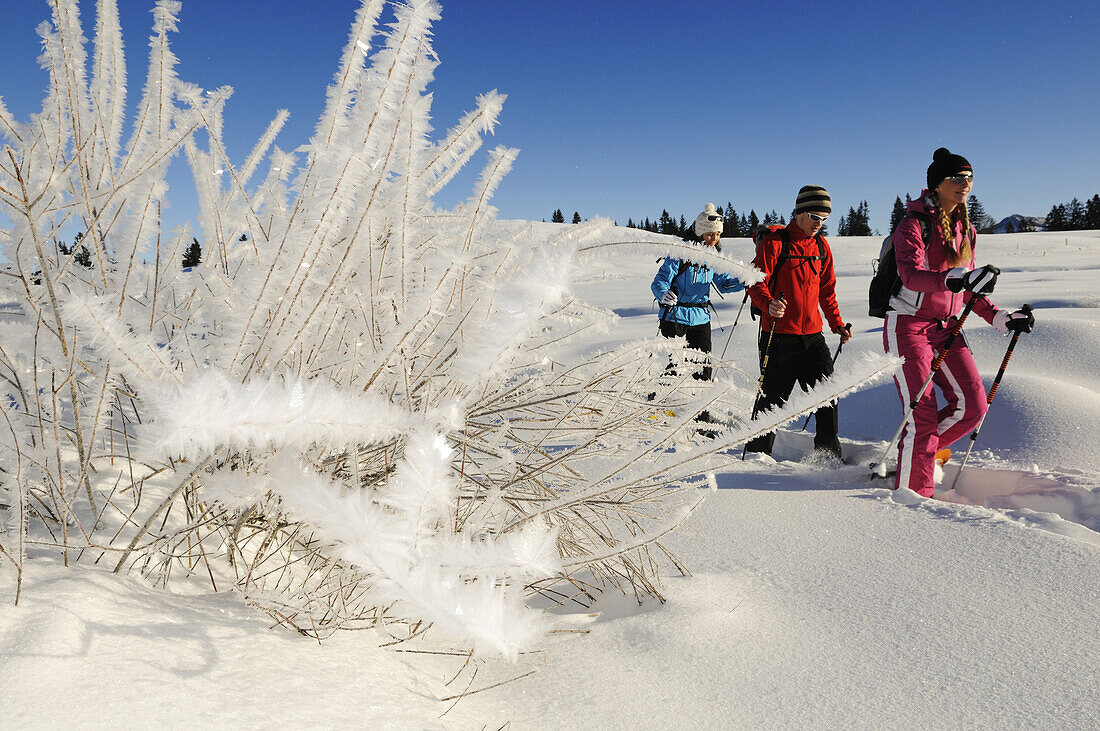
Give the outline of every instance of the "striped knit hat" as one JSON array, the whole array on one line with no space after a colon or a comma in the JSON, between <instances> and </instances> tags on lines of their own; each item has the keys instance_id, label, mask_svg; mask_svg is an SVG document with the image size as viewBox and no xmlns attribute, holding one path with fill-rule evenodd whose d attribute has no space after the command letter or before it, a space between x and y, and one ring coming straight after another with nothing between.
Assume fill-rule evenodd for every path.
<instances>
[{"instance_id":1,"label":"striped knit hat","mask_svg":"<svg viewBox=\"0 0 1100 731\"><path fill-rule=\"evenodd\" d=\"M827 214L831 214L831 200L828 192L824 187L811 185L806 185L801 188L798 194L793 214L796 215L806 212L813 212Z\"/></svg>"}]
</instances>

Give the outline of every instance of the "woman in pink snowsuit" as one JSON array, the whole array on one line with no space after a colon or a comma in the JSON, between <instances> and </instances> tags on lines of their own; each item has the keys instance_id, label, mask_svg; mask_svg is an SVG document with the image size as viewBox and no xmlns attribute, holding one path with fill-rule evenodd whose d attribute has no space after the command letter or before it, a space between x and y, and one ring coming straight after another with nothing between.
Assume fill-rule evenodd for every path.
<instances>
[{"instance_id":1,"label":"woman in pink snowsuit","mask_svg":"<svg viewBox=\"0 0 1100 731\"><path fill-rule=\"evenodd\" d=\"M1030 331L1035 318L1023 310L1011 313L1000 310L984 296L993 291L999 270L990 265L974 269L975 228L969 222L966 202L973 185L973 171L967 160L940 147L927 171L927 187L910 206L892 236L902 289L891 299L883 330L885 351L904 357L905 363L894 378L905 410L928 378L933 362L954 327L962 307L977 296L973 311L1003 333L1012 330ZM933 378L946 403L938 410L935 388L927 388L905 422L898 446L897 487L907 487L925 497L933 496L934 453L972 431L987 410L986 392L972 356L960 333Z\"/></svg>"}]
</instances>

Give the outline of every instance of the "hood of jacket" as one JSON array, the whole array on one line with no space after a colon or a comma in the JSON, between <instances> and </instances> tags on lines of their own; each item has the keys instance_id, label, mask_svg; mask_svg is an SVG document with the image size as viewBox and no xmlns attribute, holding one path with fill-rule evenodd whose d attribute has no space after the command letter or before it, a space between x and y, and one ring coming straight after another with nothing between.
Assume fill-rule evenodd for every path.
<instances>
[{"instance_id":1,"label":"hood of jacket","mask_svg":"<svg viewBox=\"0 0 1100 731\"><path fill-rule=\"evenodd\" d=\"M914 212L923 213L931 215L935 215L938 210L932 202L930 191L926 189L922 189L920 196L909 201L906 208L907 212Z\"/></svg>"}]
</instances>

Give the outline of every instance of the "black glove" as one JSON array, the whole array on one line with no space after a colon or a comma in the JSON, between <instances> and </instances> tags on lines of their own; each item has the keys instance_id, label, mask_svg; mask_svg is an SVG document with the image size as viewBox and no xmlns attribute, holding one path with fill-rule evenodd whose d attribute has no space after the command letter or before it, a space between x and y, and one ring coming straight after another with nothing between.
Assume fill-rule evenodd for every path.
<instances>
[{"instance_id":1,"label":"black glove","mask_svg":"<svg viewBox=\"0 0 1100 731\"><path fill-rule=\"evenodd\" d=\"M966 271L962 266L949 270L945 278L945 284L950 291L958 293L964 289L978 294L985 295L992 293L1000 270L991 264L970 271Z\"/></svg>"},{"instance_id":2,"label":"black glove","mask_svg":"<svg viewBox=\"0 0 1100 731\"><path fill-rule=\"evenodd\" d=\"M1032 313L1033 309L1030 305L1025 304L1022 308L1007 315L1004 324L1006 331L1010 331L1016 333L1031 333L1035 323L1035 319Z\"/></svg>"}]
</instances>

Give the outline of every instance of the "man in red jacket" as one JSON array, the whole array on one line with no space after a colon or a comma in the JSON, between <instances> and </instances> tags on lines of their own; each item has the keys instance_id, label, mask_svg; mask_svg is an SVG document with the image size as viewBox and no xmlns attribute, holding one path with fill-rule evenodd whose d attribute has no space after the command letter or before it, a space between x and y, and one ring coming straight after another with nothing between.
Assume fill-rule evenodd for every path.
<instances>
[{"instance_id":1,"label":"man in red jacket","mask_svg":"<svg viewBox=\"0 0 1100 731\"><path fill-rule=\"evenodd\" d=\"M763 378L759 412L781 404L788 399L797 381L806 391L832 372L832 357L823 334L822 312L832 332L839 334L841 344L850 341L851 332L842 319L835 295L836 280L831 251L826 240L819 234L831 211L831 199L824 187L807 185L800 188L790 224L784 230L772 232L760 242L753 264L765 275L765 280L748 289L752 302L762 313L759 346ZM815 450L841 458L841 450L838 438L838 417L836 404L830 404L815 411ZM772 432L751 440L746 447L748 451L771 453L776 434ZM785 238L789 240L788 256L781 257Z\"/></svg>"}]
</instances>

